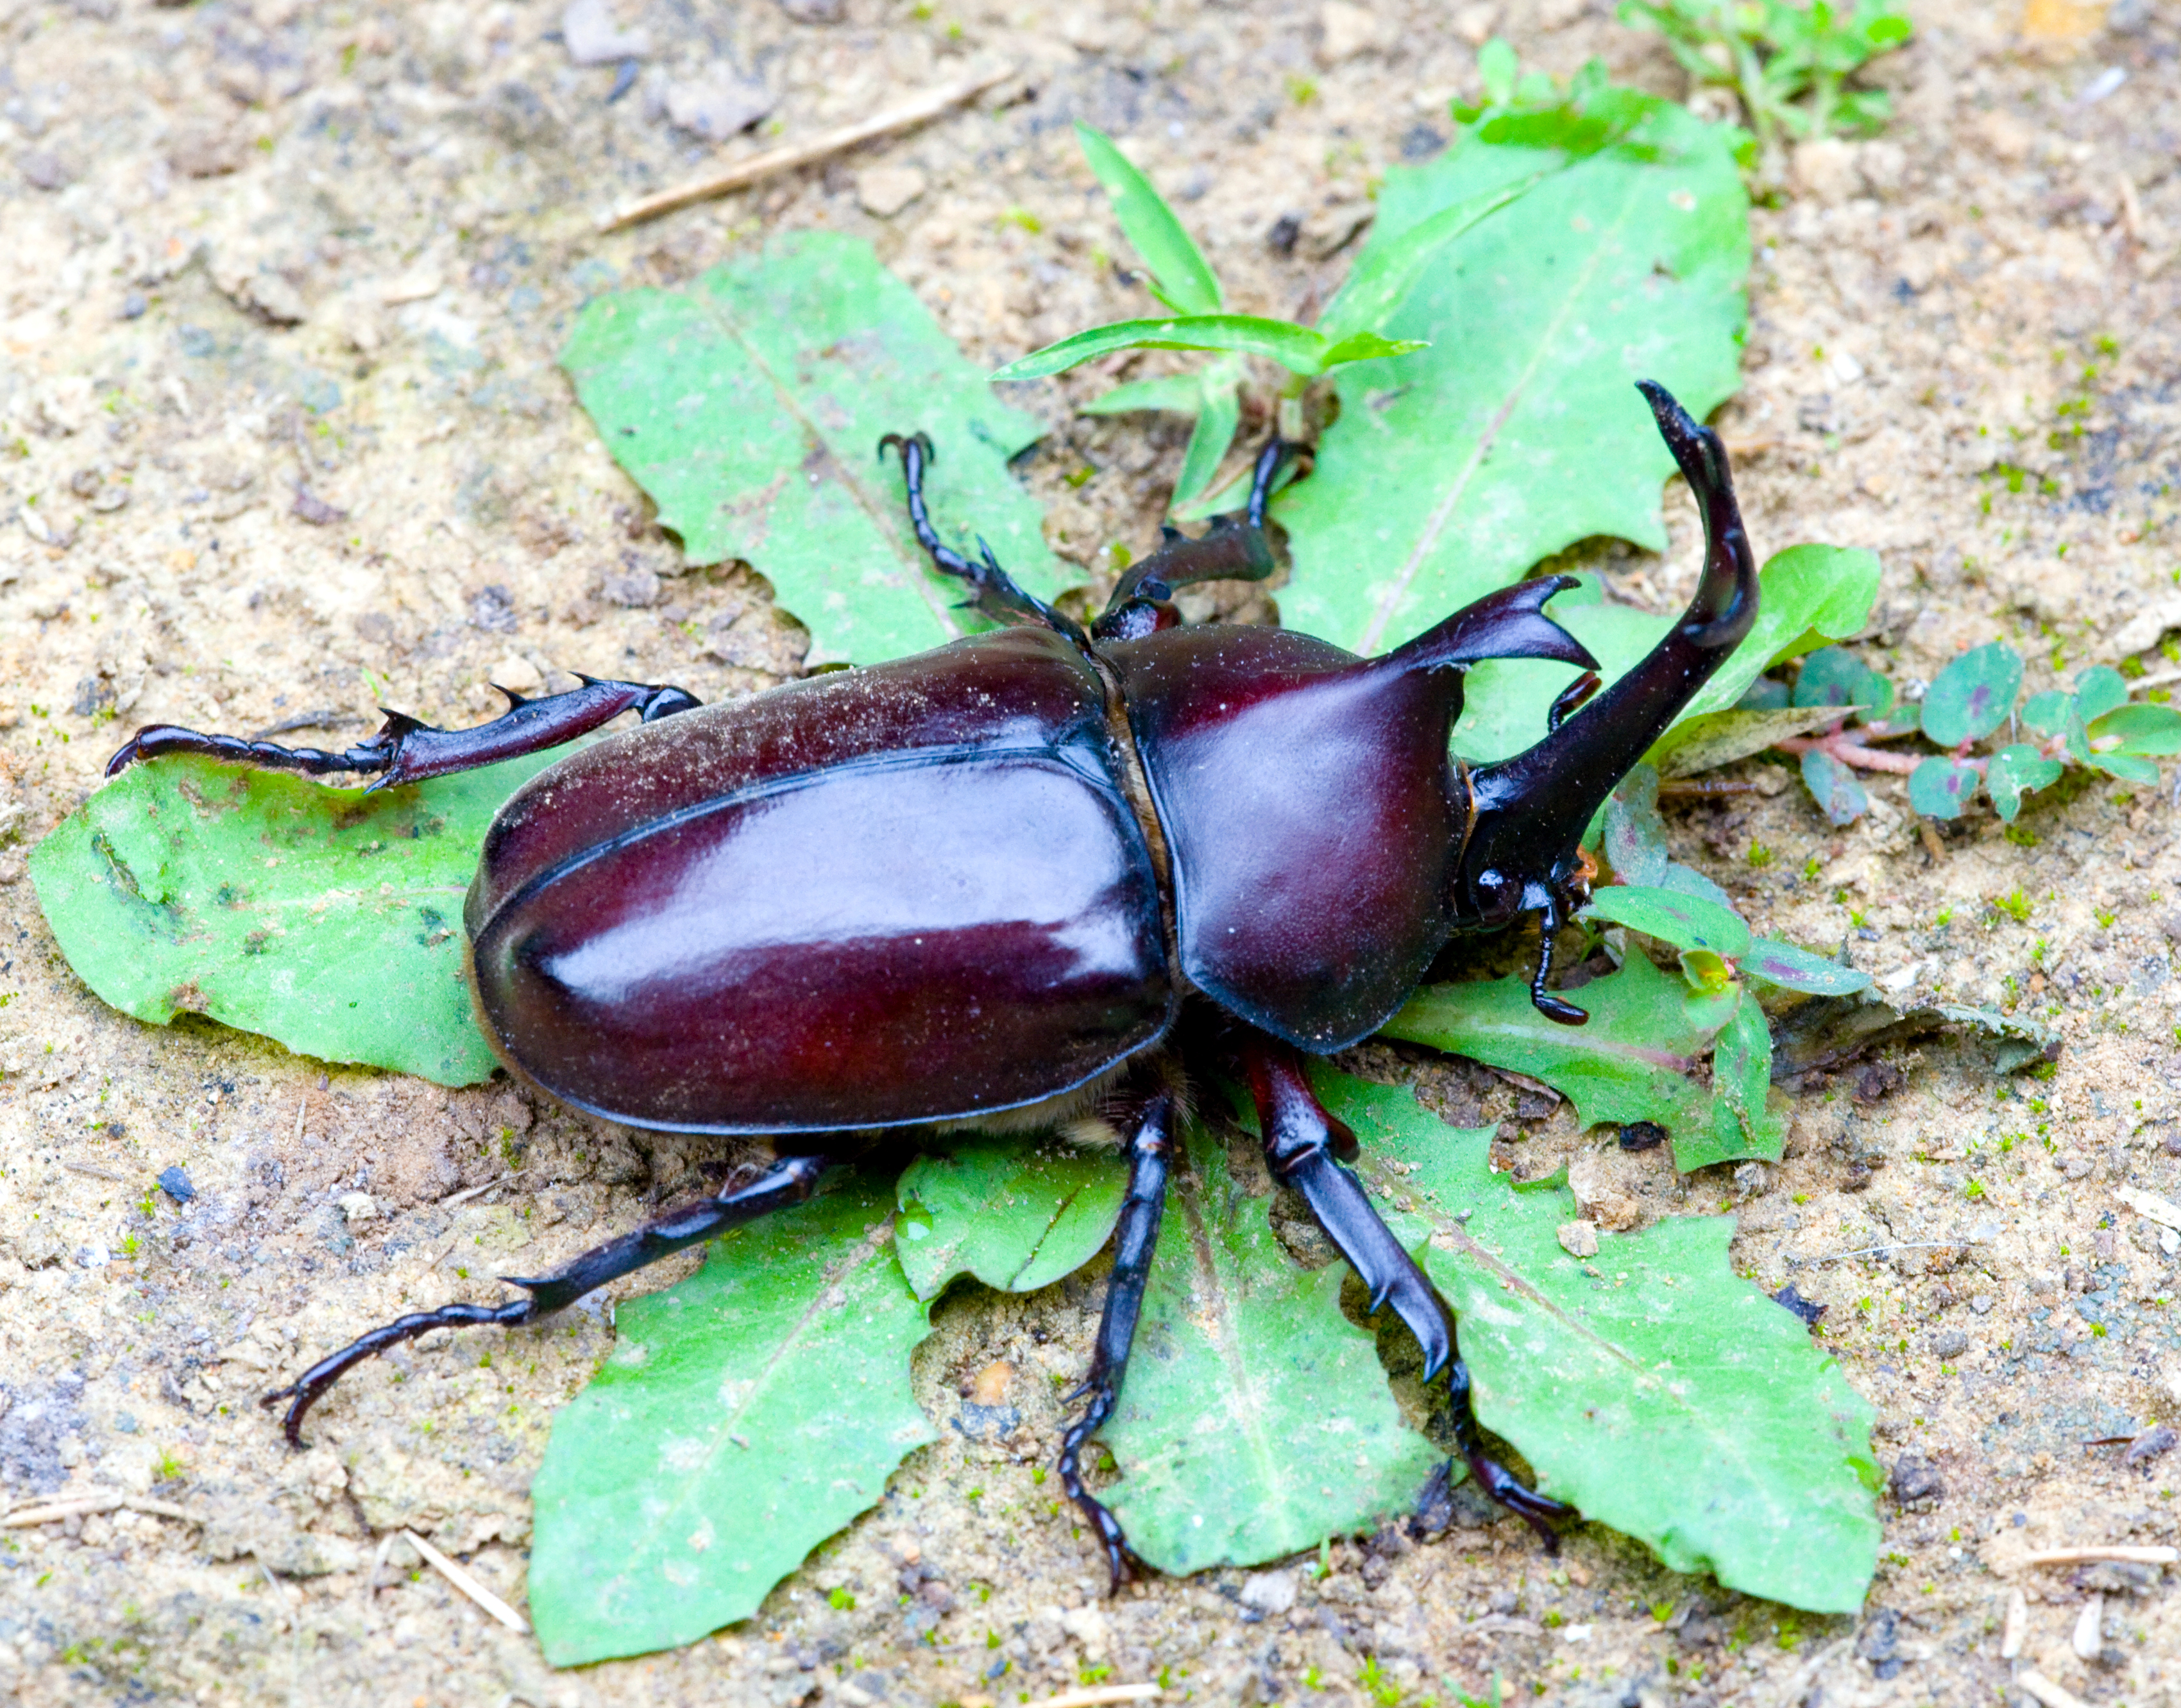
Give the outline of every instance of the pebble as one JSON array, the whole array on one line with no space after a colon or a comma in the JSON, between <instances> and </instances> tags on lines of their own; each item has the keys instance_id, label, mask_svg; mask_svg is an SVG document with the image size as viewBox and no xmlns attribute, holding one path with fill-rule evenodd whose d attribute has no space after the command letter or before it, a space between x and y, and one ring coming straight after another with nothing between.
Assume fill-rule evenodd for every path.
<instances>
[{"instance_id":1,"label":"pebble","mask_svg":"<svg viewBox=\"0 0 2181 1708\"><path fill-rule=\"evenodd\" d=\"M1562 1248L1571 1254L1582 1259L1595 1257L1599 1250L1599 1239L1596 1225L1587 1220L1579 1219L1562 1225L1556 1230L1556 1237Z\"/></svg>"},{"instance_id":2,"label":"pebble","mask_svg":"<svg viewBox=\"0 0 2181 1708\"><path fill-rule=\"evenodd\" d=\"M921 196L929 185L925 174L913 167L873 167L858 174L855 181L858 200L862 207L875 218L890 218Z\"/></svg>"},{"instance_id":3,"label":"pebble","mask_svg":"<svg viewBox=\"0 0 2181 1708\"><path fill-rule=\"evenodd\" d=\"M177 1204L186 1204L196 1196L196 1191L185 1170L177 1165L163 1170L157 1177L157 1182L161 1189Z\"/></svg>"}]
</instances>

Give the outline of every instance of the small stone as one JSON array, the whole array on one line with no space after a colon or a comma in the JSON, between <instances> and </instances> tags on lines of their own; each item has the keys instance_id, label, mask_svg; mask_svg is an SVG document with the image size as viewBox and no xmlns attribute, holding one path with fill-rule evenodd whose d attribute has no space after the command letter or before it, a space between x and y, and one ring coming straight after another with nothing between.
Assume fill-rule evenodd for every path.
<instances>
[{"instance_id":1,"label":"small stone","mask_svg":"<svg viewBox=\"0 0 2181 1708\"><path fill-rule=\"evenodd\" d=\"M1599 1249L1598 1232L1596 1225L1586 1219L1579 1219L1560 1226L1556 1231L1556 1237L1561 1247L1571 1254L1580 1259L1588 1259L1596 1256Z\"/></svg>"},{"instance_id":2,"label":"small stone","mask_svg":"<svg viewBox=\"0 0 2181 1708\"><path fill-rule=\"evenodd\" d=\"M75 176L58 153L46 150L28 151L19 157L19 166L23 179L34 189L50 193L62 190L73 181Z\"/></svg>"},{"instance_id":3,"label":"small stone","mask_svg":"<svg viewBox=\"0 0 2181 1708\"><path fill-rule=\"evenodd\" d=\"M341 1195L335 1202L350 1226L356 1226L377 1218L379 1214L378 1207L370 1195L360 1191L355 1191Z\"/></svg>"},{"instance_id":4,"label":"small stone","mask_svg":"<svg viewBox=\"0 0 2181 1708\"><path fill-rule=\"evenodd\" d=\"M2087 1599L2073 1629L2071 1641L2075 1655L2084 1660L2095 1660L2102 1647L2102 1633L2104 1599L2101 1594L2094 1592Z\"/></svg>"},{"instance_id":5,"label":"small stone","mask_svg":"<svg viewBox=\"0 0 2181 1708\"><path fill-rule=\"evenodd\" d=\"M1668 1135L1665 1128L1660 1124L1648 1120L1622 1124L1619 1135L1620 1145L1624 1151L1638 1152L1654 1149L1665 1142Z\"/></svg>"},{"instance_id":6,"label":"small stone","mask_svg":"<svg viewBox=\"0 0 2181 1708\"><path fill-rule=\"evenodd\" d=\"M770 113L776 102L762 85L742 79L725 66L718 66L703 77L669 84L665 94L665 111L671 124L705 140L718 142L748 129Z\"/></svg>"},{"instance_id":7,"label":"small stone","mask_svg":"<svg viewBox=\"0 0 2181 1708\"><path fill-rule=\"evenodd\" d=\"M2131 1441L2122 1455L2124 1463L2133 1464L2162 1454L2173 1448L2181 1435L2172 1424L2158 1424L2142 1432Z\"/></svg>"},{"instance_id":8,"label":"small stone","mask_svg":"<svg viewBox=\"0 0 2181 1708\"><path fill-rule=\"evenodd\" d=\"M607 0L571 0L561 15L561 35L572 63L583 66L614 63L627 59L645 58L652 52L649 32L640 26L624 30L619 27Z\"/></svg>"},{"instance_id":9,"label":"small stone","mask_svg":"<svg viewBox=\"0 0 2181 1708\"><path fill-rule=\"evenodd\" d=\"M1942 1359L1958 1358L1969 1350L1970 1343L1968 1336L1963 1331L1957 1329L1939 1331L1931 1336L1929 1344L1931 1353Z\"/></svg>"},{"instance_id":10,"label":"small stone","mask_svg":"<svg viewBox=\"0 0 2181 1708\"><path fill-rule=\"evenodd\" d=\"M1918 1453L1904 1453L1894 1466L1888 1485L1896 1500L1906 1507L1936 1501L1944 1496L1945 1483L1937 1468Z\"/></svg>"},{"instance_id":11,"label":"small stone","mask_svg":"<svg viewBox=\"0 0 2181 1708\"><path fill-rule=\"evenodd\" d=\"M157 1185L176 1204L186 1204L196 1196L196 1192L184 1169L175 1165L162 1171L157 1177Z\"/></svg>"},{"instance_id":12,"label":"small stone","mask_svg":"<svg viewBox=\"0 0 2181 1708\"><path fill-rule=\"evenodd\" d=\"M146 294L141 290L131 289L125 293L119 311L119 317L124 320L138 319L147 311L149 304Z\"/></svg>"},{"instance_id":13,"label":"small stone","mask_svg":"<svg viewBox=\"0 0 2181 1708\"><path fill-rule=\"evenodd\" d=\"M174 171L186 178L202 179L236 173L249 157L246 144L234 129L224 127L190 127L178 133L168 155L168 163Z\"/></svg>"},{"instance_id":14,"label":"small stone","mask_svg":"<svg viewBox=\"0 0 2181 1708\"><path fill-rule=\"evenodd\" d=\"M1085 1659L1095 1663L1106 1656L1110 1646L1110 1628L1105 1613L1095 1604L1063 1612L1059 1622L1063 1628L1081 1645Z\"/></svg>"},{"instance_id":15,"label":"small stone","mask_svg":"<svg viewBox=\"0 0 2181 1708\"><path fill-rule=\"evenodd\" d=\"M1574 1162L1570 1170L1569 1184L1582 1216L1606 1232L1621 1232L1635 1227L1641 1216L1639 1202L1613 1182L1606 1164L1597 1154L1587 1153Z\"/></svg>"},{"instance_id":16,"label":"small stone","mask_svg":"<svg viewBox=\"0 0 2181 1708\"><path fill-rule=\"evenodd\" d=\"M1344 0L1326 0L1320 11L1321 39L1316 57L1322 66L1329 69L1358 55L1385 46L1385 30L1380 19L1368 9Z\"/></svg>"},{"instance_id":17,"label":"small stone","mask_svg":"<svg viewBox=\"0 0 2181 1708\"><path fill-rule=\"evenodd\" d=\"M1791 1312L1806 1325L1814 1326L1819 1323L1828 1307L1803 1298L1793 1284L1790 1283L1770 1296L1775 1302Z\"/></svg>"},{"instance_id":18,"label":"small stone","mask_svg":"<svg viewBox=\"0 0 2181 1708\"><path fill-rule=\"evenodd\" d=\"M660 581L657 574L647 568L638 568L622 572L610 573L604 578L601 592L608 603L626 609L644 609L658 603L661 594Z\"/></svg>"},{"instance_id":19,"label":"small stone","mask_svg":"<svg viewBox=\"0 0 2181 1708\"><path fill-rule=\"evenodd\" d=\"M991 1407L1002 1404L1014 1375L1013 1366L1003 1360L996 1360L983 1367L974 1380L969 1397L980 1405Z\"/></svg>"},{"instance_id":20,"label":"small stone","mask_svg":"<svg viewBox=\"0 0 2181 1708\"><path fill-rule=\"evenodd\" d=\"M928 186L926 176L914 167L875 167L857 174L855 183L856 193L861 207L875 218L890 218L921 196Z\"/></svg>"},{"instance_id":21,"label":"small stone","mask_svg":"<svg viewBox=\"0 0 2181 1708\"><path fill-rule=\"evenodd\" d=\"M317 526L329 526L346 519L348 512L328 503L309 491L308 488L298 485L290 513L307 524Z\"/></svg>"},{"instance_id":22,"label":"small stone","mask_svg":"<svg viewBox=\"0 0 2181 1708\"><path fill-rule=\"evenodd\" d=\"M809 25L830 25L840 22L845 16L845 0L780 0L781 8L792 21Z\"/></svg>"},{"instance_id":23,"label":"small stone","mask_svg":"<svg viewBox=\"0 0 2181 1708\"><path fill-rule=\"evenodd\" d=\"M1270 1616L1284 1615L1295 1605L1299 1591L1294 1573L1288 1571L1269 1571L1252 1574L1245 1583L1238 1596L1242 1604Z\"/></svg>"}]
</instances>

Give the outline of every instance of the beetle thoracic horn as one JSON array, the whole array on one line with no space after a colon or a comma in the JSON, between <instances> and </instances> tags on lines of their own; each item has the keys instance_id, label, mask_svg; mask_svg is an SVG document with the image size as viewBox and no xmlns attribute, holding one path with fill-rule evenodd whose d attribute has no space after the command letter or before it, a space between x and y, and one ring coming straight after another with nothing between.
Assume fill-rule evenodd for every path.
<instances>
[{"instance_id":1,"label":"beetle thoracic horn","mask_svg":"<svg viewBox=\"0 0 2181 1708\"><path fill-rule=\"evenodd\" d=\"M1696 595L1679 620L1645 658L1533 747L1503 762L1471 772L1476 814L1460 865L1461 912L1477 924L1501 924L1522 910L1538 910L1554 922L1577 902L1570 891L1582 836L1599 805L1748 633L1757 615L1759 595L1756 565L1734 496L1727 460L1717 434L1694 421L1660 384L1637 383L1703 514L1706 558ZM1540 996L1539 1006L1553 1017L1579 1024L1580 1011Z\"/></svg>"}]
</instances>

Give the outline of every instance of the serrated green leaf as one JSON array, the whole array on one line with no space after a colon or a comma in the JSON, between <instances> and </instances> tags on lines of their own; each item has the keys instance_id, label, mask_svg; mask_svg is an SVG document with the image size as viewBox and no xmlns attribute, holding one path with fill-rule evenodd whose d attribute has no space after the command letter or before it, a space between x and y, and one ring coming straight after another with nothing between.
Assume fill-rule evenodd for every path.
<instances>
[{"instance_id":1,"label":"serrated green leaf","mask_svg":"<svg viewBox=\"0 0 2181 1708\"><path fill-rule=\"evenodd\" d=\"M1234 314L1209 314L1126 321L1088 329L1018 359L990 376L994 382L1030 380L1053 376L1104 355L1127 349L1216 350L1264 356L1307 377L1321 372L1327 343L1317 332L1284 321Z\"/></svg>"},{"instance_id":2,"label":"serrated green leaf","mask_svg":"<svg viewBox=\"0 0 2181 1708\"><path fill-rule=\"evenodd\" d=\"M2065 769L2060 762L2045 758L2035 747L2027 744L2014 744L2000 749L1987 763L1986 786L2001 818L2011 824L2019 813L2022 795L2049 786L2059 779Z\"/></svg>"},{"instance_id":3,"label":"serrated green leaf","mask_svg":"<svg viewBox=\"0 0 2181 1708\"><path fill-rule=\"evenodd\" d=\"M1869 797L1848 766L1819 748L1804 751L1801 759L1801 770L1804 784L1830 824L1840 828L1853 822L1869 810Z\"/></svg>"},{"instance_id":4,"label":"serrated green leaf","mask_svg":"<svg viewBox=\"0 0 2181 1708\"><path fill-rule=\"evenodd\" d=\"M1908 793L1912 808L1920 814L1944 820L1958 818L1982 781L1975 770L1945 755L1926 757L1916 767L1908 778Z\"/></svg>"},{"instance_id":5,"label":"serrated green leaf","mask_svg":"<svg viewBox=\"0 0 2181 1708\"><path fill-rule=\"evenodd\" d=\"M903 1278L891 1247L892 1197L883 1180L860 1176L804 1204L764 1219L715 1242L703 1269L671 1290L623 1303L617 1313L617 1347L585 1391L558 1413L533 1490L535 1532L527 1575L528 1600L546 1659L558 1667L681 1645L754 1612L767 1593L818 1544L878 1501L902 1459L937 1435L910 1394L908 1354L930 1331L925 1311Z\"/></svg>"},{"instance_id":6,"label":"serrated green leaf","mask_svg":"<svg viewBox=\"0 0 2181 1708\"><path fill-rule=\"evenodd\" d=\"M897 1184L896 1251L903 1271L917 1298L930 1302L963 1274L1004 1291L1034 1292L1071 1273L1096 1254L1113 1230L1126 1188L1126 1171L1117 1155L1052 1146L1036 1147L1020 1135L968 1141L947 1152L920 1156L903 1172Z\"/></svg>"},{"instance_id":7,"label":"serrated green leaf","mask_svg":"<svg viewBox=\"0 0 2181 1708\"><path fill-rule=\"evenodd\" d=\"M1140 410L1168 412L1195 416L1203 407L1203 388L1200 375L1191 373L1166 376L1123 383L1079 407L1082 413L1103 416Z\"/></svg>"},{"instance_id":8,"label":"serrated green leaf","mask_svg":"<svg viewBox=\"0 0 2181 1708\"><path fill-rule=\"evenodd\" d=\"M636 290L597 298L584 306L560 360L609 451L660 506L660 524L678 534L693 564L747 559L813 635L808 664L846 660L870 664L925 649L984 624L958 609L965 590L933 571L908 525L899 460L877 454L884 433L929 430L936 443L929 497L941 537L965 545L981 534L1019 583L1042 596L1058 592L1062 573L1043 540L1039 508L1008 471L1008 460L1044 431L1032 417L1002 405L909 288L881 266L868 243L838 234L806 232L776 238L760 252L721 264L680 290Z\"/></svg>"},{"instance_id":9,"label":"serrated green leaf","mask_svg":"<svg viewBox=\"0 0 2181 1708\"><path fill-rule=\"evenodd\" d=\"M1747 978L1809 994L1833 996L1851 995L1872 985L1872 975L1777 939L1759 939L1739 962L1741 972Z\"/></svg>"},{"instance_id":10,"label":"serrated green leaf","mask_svg":"<svg viewBox=\"0 0 2181 1708\"><path fill-rule=\"evenodd\" d=\"M1181 1574L1221 1564L1251 1565L1315 1547L1328 1536L1372 1528L1382 1515L1408 1510L1441 1456L1402 1423L1371 1338L1347 1322L1338 1304L1345 1265L1305 1270L1288 1255L1269 1224L1270 1198L1254 1196L1232 1179L1223 1145L1192 1125L1166 1208L1130 1364L1116 1411L1101 1436L1121 1468L1121 1481L1102 1492L1140 1556L1160 1570Z\"/></svg>"},{"instance_id":11,"label":"serrated green leaf","mask_svg":"<svg viewBox=\"0 0 2181 1708\"><path fill-rule=\"evenodd\" d=\"M1179 314L1217 313L1222 302L1219 283L1193 239L1150 181L1104 134L1078 119L1074 129L1087 162L1107 193L1124 234L1150 270L1160 300Z\"/></svg>"},{"instance_id":12,"label":"serrated green leaf","mask_svg":"<svg viewBox=\"0 0 2181 1708\"><path fill-rule=\"evenodd\" d=\"M1368 1086L1320 1068L1316 1080L1330 1108L1356 1131L1372 1185L1413 1205L1389 1217L1453 1308L1481 1421L1522 1452L1546 1491L1647 1545L1676 1572L1711 1572L1725 1586L1815 1612L1856 1612L1875 1573L1880 1537L1869 1431L1875 1415L1799 1320L1731 1271L1732 1217L1673 1216L1638 1232L1609 1235L1587 1265L1560 1248L1555 1230L1576 1212L1565 1188L1518 1194L1490 1170L1489 1133L1450 1130L1404 1088Z\"/></svg>"},{"instance_id":13,"label":"serrated green leaf","mask_svg":"<svg viewBox=\"0 0 2181 1708\"><path fill-rule=\"evenodd\" d=\"M1429 340L1431 350L1337 374L1341 413L1321 439L1315 472L1277 506L1289 534L1295 570L1280 601L1288 625L1367 653L1399 642L1578 538L1611 533L1661 548L1660 483L1673 466L1632 381L1655 377L1700 416L1734 390L1748 251L1746 196L1725 135L1668 102L1632 95L1634 148L1598 152L1564 168L1558 152L1468 138L1427 166L1389 169L1361 269L1432 216L1549 172L1527 196L1444 247L1399 310L1378 328L1389 338Z\"/></svg>"},{"instance_id":14,"label":"serrated green leaf","mask_svg":"<svg viewBox=\"0 0 2181 1708\"><path fill-rule=\"evenodd\" d=\"M1355 334L1377 331L1403 302L1446 244L1528 191L1535 179L1497 186L1443 208L1408 227L1398 238L1367 246L1317 322L1317 329L1336 344Z\"/></svg>"},{"instance_id":15,"label":"serrated green leaf","mask_svg":"<svg viewBox=\"0 0 2181 1708\"><path fill-rule=\"evenodd\" d=\"M2023 660L2013 647L1993 642L1966 652L1949 664L1931 683L1921 704L1923 732L1941 747L1951 747L1983 738L2002 725L2013 710L2023 674Z\"/></svg>"},{"instance_id":16,"label":"serrated green leaf","mask_svg":"<svg viewBox=\"0 0 2181 1708\"><path fill-rule=\"evenodd\" d=\"M2181 712L2166 704L2126 704L2106 713L2088 724L2087 733L2093 742L2118 736L2121 744L2113 751L2133 757L2168 756L2181 752Z\"/></svg>"},{"instance_id":17,"label":"serrated green leaf","mask_svg":"<svg viewBox=\"0 0 2181 1708\"><path fill-rule=\"evenodd\" d=\"M2031 697L2023 706L2020 714L2021 722L2034 732L2049 736L2058 735L2065 730L2074 711L2074 697L2061 691L2046 691Z\"/></svg>"},{"instance_id":18,"label":"serrated green leaf","mask_svg":"<svg viewBox=\"0 0 2181 1708\"><path fill-rule=\"evenodd\" d=\"M1591 1017L1582 1028L1560 1025L1536 1011L1525 978L1424 986L1382 1030L1383 1035L1424 1044L1539 1078L1571 1099L1583 1123L1655 1121L1680 1138L1709 1128L1709 1100L1687 1077L1711 1040L1709 1032L1690 1026L1684 1015L1681 982L1659 971L1643 955L1632 954L1619 970L1565 994Z\"/></svg>"},{"instance_id":19,"label":"serrated green leaf","mask_svg":"<svg viewBox=\"0 0 2181 1708\"><path fill-rule=\"evenodd\" d=\"M1618 884L1598 890L1576 917L1586 922L1604 921L1621 924L1682 949L1703 949L1732 959L1746 952L1753 939L1747 923L1725 906L1663 887Z\"/></svg>"},{"instance_id":20,"label":"serrated green leaf","mask_svg":"<svg viewBox=\"0 0 2181 1708\"><path fill-rule=\"evenodd\" d=\"M2078 714L2085 724L2093 723L2129 701L2127 680L2111 666L2099 665L2086 669L2079 675L2074 684L2074 695Z\"/></svg>"},{"instance_id":21,"label":"serrated green leaf","mask_svg":"<svg viewBox=\"0 0 2181 1708\"><path fill-rule=\"evenodd\" d=\"M69 965L104 1001L141 1021L164 1025L179 1011L198 1012L323 1060L392 1068L451 1086L483 1082L499 1065L474 1022L464 967L463 906L487 826L505 796L558 755L539 756L379 793L330 789L304 778L174 754L132 766L96 791L33 851L29 866L41 906Z\"/></svg>"}]
</instances>

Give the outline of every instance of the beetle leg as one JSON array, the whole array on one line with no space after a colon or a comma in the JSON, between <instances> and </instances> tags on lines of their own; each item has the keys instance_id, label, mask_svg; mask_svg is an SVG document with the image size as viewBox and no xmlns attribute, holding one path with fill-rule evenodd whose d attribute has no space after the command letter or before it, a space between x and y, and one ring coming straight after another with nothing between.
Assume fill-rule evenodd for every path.
<instances>
[{"instance_id":1,"label":"beetle leg","mask_svg":"<svg viewBox=\"0 0 2181 1708\"><path fill-rule=\"evenodd\" d=\"M263 769L292 770L314 775L373 775L373 791L412 783L550 749L589 732L632 709L646 723L697 707L702 702L680 687L599 680L579 675L580 688L532 700L501 689L511 704L503 715L483 725L456 730L440 730L399 712L385 711L386 723L377 734L342 752L283 747L269 742L158 725L142 729L109 759L104 773L109 778L136 762L174 752L192 753Z\"/></svg>"},{"instance_id":2,"label":"beetle leg","mask_svg":"<svg viewBox=\"0 0 2181 1708\"><path fill-rule=\"evenodd\" d=\"M967 603L1000 622L1033 622L1052 629L1079 646L1087 647L1088 639L1078 624L1016 584L997 560L989 546L980 538L980 561L973 562L942 543L929 515L925 492L925 473L936 456L929 436L920 431L909 435L886 433L878 445L881 458L890 448L902 457L908 513L914 537L940 571L968 582L973 593Z\"/></svg>"},{"instance_id":3,"label":"beetle leg","mask_svg":"<svg viewBox=\"0 0 2181 1708\"><path fill-rule=\"evenodd\" d=\"M502 1277L509 1284L527 1289L529 1296L497 1306L456 1303L402 1317L371 1331L311 1367L288 1386L262 1397L261 1407L290 1401L282 1424L290 1446L302 1447L300 1429L310 1408L354 1364L438 1328L486 1324L522 1325L557 1311L598 1287L764 1215L811 1198L825 1164L819 1156L797 1156L781 1160L754 1181L655 1219L638 1229L583 1253L555 1275L541 1278Z\"/></svg>"},{"instance_id":4,"label":"beetle leg","mask_svg":"<svg viewBox=\"0 0 2181 1708\"><path fill-rule=\"evenodd\" d=\"M1533 1006L1545 1017L1563 1025L1583 1025L1589 1017L1587 1011L1549 992L1548 985L1554 963L1556 935L1564 923L1564 898L1557 890L1549 892L1543 906L1538 909L1540 938L1538 959L1530 987Z\"/></svg>"},{"instance_id":5,"label":"beetle leg","mask_svg":"<svg viewBox=\"0 0 2181 1708\"><path fill-rule=\"evenodd\" d=\"M1300 1192L1322 1228L1369 1290L1372 1314L1389 1304L1417 1338L1424 1353L1423 1382L1447 1369L1455 1444L1485 1493L1530 1523L1550 1548L1558 1543L1554 1522L1572 1516L1572 1509L1526 1488L1486 1452L1471 1406L1470 1376L1458 1353L1453 1323L1424 1274L1378 1214L1355 1176L1339 1159L1356 1154L1354 1135L1322 1105L1309 1083L1301 1054L1291 1045L1259 1033L1244 1044L1244 1066L1259 1115L1268 1166L1277 1182Z\"/></svg>"},{"instance_id":6,"label":"beetle leg","mask_svg":"<svg viewBox=\"0 0 2181 1708\"><path fill-rule=\"evenodd\" d=\"M1079 1476L1080 1451L1113 1412L1124 1375L1161 1224L1173 1141L1177 1097L1171 1090L1161 1090L1144 1106L1127 1148L1130 1176L1118 1226L1115 1259L1089 1372L1083 1386L1068 1398L1088 1397L1086 1411L1067 1431L1057 1466L1064 1491L1083 1512L1107 1551L1112 1588L1116 1591L1127 1575L1128 1545L1121 1527L1107 1507L1085 1489Z\"/></svg>"},{"instance_id":7,"label":"beetle leg","mask_svg":"<svg viewBox=\"0 0 2181 1708\"><path fill-rule=\"evenodd\" d=\"M1204 535L1192 538L1169 526L1158 549L1130 567L1118 580L1104 611L1092 626L1100 639L1129 638L1173 623L1173 614L1158 609L1179 587L1216 579L1262 580L1276 565L1264 525L1273 485L1287 458L1300 448L1274 435L1260 451L1255 465L1250 496L1244 510L1216 516Z\"/></svg>"}]
</instances>

